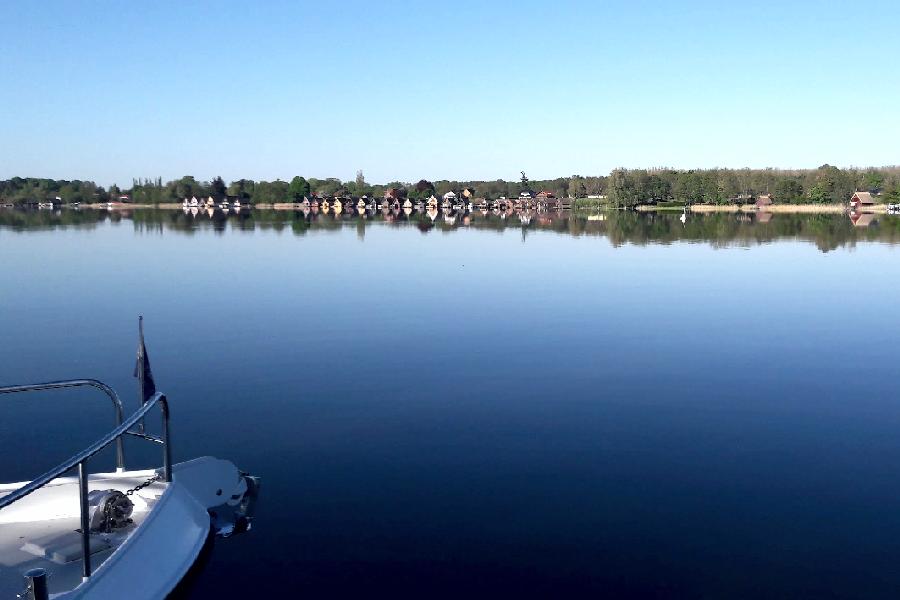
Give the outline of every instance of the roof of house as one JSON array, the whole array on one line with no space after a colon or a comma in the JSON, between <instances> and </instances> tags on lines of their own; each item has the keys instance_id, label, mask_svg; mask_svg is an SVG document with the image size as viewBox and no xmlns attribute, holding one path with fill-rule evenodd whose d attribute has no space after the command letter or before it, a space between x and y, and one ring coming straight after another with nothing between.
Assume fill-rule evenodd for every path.
<instances>
[{"instance_id":1,"label":"roof of house","mask_svg":"<svg viewBox=\"0 0 900 600\"><path fill-rule=\"evenodd\" d=\"M756 205L769 205L773 204L773 202L770 194L764 194L757 197L756 201Z\"/></svg>"},{"instance_id":2,"label":"roof of house","mask_svg":"<svg viewBox=\"0 0 900 600\"><path fill-rule=\"evenodd\" d=\"M857 199L861 204L874 204L874 201L870 192L859 192L859 191L854 194L853 199Z\"/></svg>"}]
</instances>

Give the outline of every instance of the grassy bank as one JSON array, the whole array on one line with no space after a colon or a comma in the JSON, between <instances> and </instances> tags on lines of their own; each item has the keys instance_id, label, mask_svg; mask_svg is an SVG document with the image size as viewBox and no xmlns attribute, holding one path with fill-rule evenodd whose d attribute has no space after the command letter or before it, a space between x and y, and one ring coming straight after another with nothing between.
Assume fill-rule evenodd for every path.
<instances>
[{"instance_id":1,"label":"grassy bank","mask_svg":"<svg viewBox=\"0 0 900 600\"><path fill-rule=\"evenodd\" d=\"M849 210L847 206L842 204L775 204L759 209L763 212L799 214L841 214ZM753 205L738 206L734 205L691 205L688 210L698 213L721 212L754 212L758 209ZM885 213L887 208L885 204L878 204L862 209L866 212Z\"/></svg>"}]
</instances>

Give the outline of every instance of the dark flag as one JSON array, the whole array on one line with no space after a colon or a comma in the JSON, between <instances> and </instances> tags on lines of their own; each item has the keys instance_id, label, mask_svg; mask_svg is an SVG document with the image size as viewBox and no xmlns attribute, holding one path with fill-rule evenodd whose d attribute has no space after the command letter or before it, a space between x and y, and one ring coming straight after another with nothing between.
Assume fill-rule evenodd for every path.
<instances>
[{"instance_id":1,"label":"dark flag","mask_svg":"<svg viewBox=\"0 0 900 600\"><path fill-rule=\"evenodd\" d=\"M155 384L153 378L151 369L144 342L142 327L142 315L139 319L139 343L137 353L137 359L134 374L139 380L139 384L141 400L141 405L147 402L156 392Z\"/></svg>"}]
</instances>

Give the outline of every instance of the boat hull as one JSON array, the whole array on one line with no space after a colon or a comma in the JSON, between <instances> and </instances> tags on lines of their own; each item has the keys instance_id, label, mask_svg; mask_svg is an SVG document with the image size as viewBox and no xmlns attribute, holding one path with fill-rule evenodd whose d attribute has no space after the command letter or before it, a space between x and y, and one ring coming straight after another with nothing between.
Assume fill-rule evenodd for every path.
<instances>
[{"instance_id":1,"label":"boat hull","mask_svg":"<svg viewBox=\"0 0 900 600\"><path fill-rule=\"evenodd\" d=\"M14 597L24 589L24 572L40 566L53 574L48 583L51 596L60 599L96 600L119 597L135 600L162 600L171 592L194 564L212 531L222 537L248 530L259 482L228 462L209 456L174 465L171 483L156 482L132 494L135 504L134 523L121 532L91 534L91 560L94 572L83 582L80 546L75 557L68 541L78 523L77 478L60 478L0 512L0 599ZM158 471L149 470L90 475L88 489L118 489L123 492L155 475ZM0 496L23 485L0 485Z\"/></svg>"}]
</instances>

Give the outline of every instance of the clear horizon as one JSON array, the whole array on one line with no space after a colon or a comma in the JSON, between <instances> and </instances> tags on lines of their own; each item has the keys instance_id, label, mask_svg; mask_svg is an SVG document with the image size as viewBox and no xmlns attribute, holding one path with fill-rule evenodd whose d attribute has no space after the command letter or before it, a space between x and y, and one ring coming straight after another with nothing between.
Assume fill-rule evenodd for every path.
<instances>
[{"instance_id":1,"label":"clear horizon","mask_svg":"<svg viewBox=\"0 0 900 600\"><path fill-rule=\"evenodd\" d=\"M289 181L292 176L350 179L361 169L369 182L436 180L515 180L522 169L534 180L606 174L617 167L814 169L826 163L845 168L896 165L900 123L896 116L900 85L892 76L900 55L893 36L871 24L897 22L900 6L884 1L823 5L809 1L726 6L707 0L688 2L455 3L451 6L399 2L387 6L348 0L323 5L270 2L252 9L235 2L188 6L172 3L136 8L123 17L120 4L10 3L1 45L0 123L5 142L0 149L0 180L15 176L91 180L100 185L130 187L133 178L211 178Z\"/></svg>"}]
</instances>

